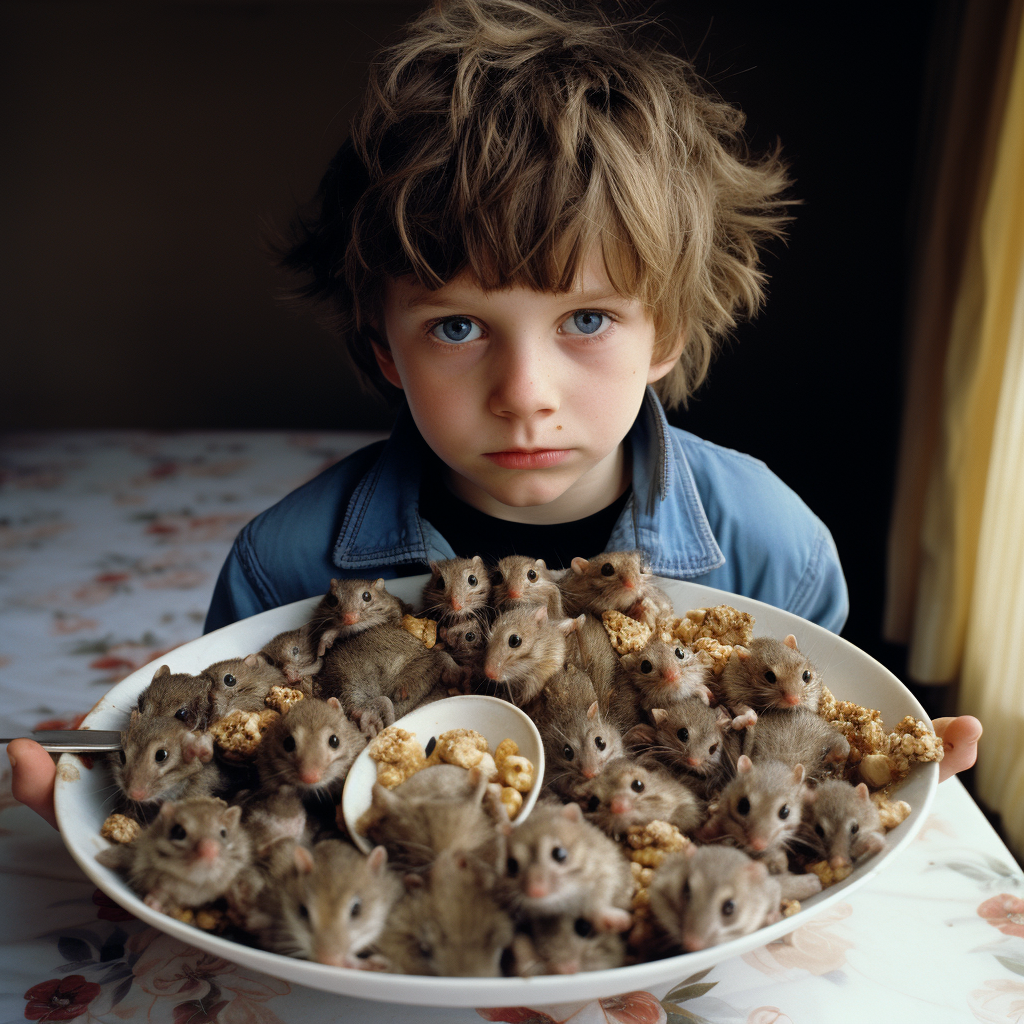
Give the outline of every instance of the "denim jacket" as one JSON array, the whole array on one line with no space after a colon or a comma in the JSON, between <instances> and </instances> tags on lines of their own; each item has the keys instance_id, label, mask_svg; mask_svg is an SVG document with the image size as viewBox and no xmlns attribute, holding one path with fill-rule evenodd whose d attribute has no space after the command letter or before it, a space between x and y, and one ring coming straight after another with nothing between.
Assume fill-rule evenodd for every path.
<instances>
[{"instance_id":1,"label":"denim jacket","mask_svg":"<svg viewBox=\"0 0 1024 1024\"><path fill-rule=\"evenodd\" d=\"M848 594L834 543L828 530L797 496L759 460L710 443L669 425L654 390L648 388L642 408L626 439L632 454L632 493L611 534L605 550L642 549L654 573L742 594L793 612L838 632L848 613ZM240 533L219 576L205 625L207 631L267 609L327 591L331 578L393 578L428 572L428 561L455 557L439 527L419 517L420 474L432 456L405 408L387 440L369 445L331 467L252 520Z\"/></svg>"}]
</instances>

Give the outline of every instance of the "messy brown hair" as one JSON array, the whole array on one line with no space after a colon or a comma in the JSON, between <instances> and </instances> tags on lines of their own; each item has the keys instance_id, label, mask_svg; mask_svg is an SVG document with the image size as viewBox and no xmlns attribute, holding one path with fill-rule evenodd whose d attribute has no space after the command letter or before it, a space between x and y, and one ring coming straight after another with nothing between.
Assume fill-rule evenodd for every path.
<instances>
[{"instance_id":1,"label":"messy brown hair","mask_svg":"<svg viewBox=\"0 0 1024 1024\"><path fill-rule=\"evenodd\" d=\"M292 240L280 250L281 263L306 277L295 295L319 302L327 325L343 336L357 364L379 387L382 383L370 342L385 343L378 333L386 278L412 275L425 287L438 288L468 268L485 289L519 286L555 292L571 290L590 248L600 246L609 278L619 293L638 299L650 310L657 332L655 359L666 357L684 331L686 342L678 362L656 386L665 405L683 404L704 378L716 345L742 315L754 314L762 300L765 281L757 245L783 231L786 172L777 152L752 160L741 139L744 115L704 87L691 65L624 25L613 24L591 6L584 15L542 0L439 0L411 24L406 38L382 52L372 66L364 104L320 185L312 217L297 220Z\"/></svg>"}]
</instances>

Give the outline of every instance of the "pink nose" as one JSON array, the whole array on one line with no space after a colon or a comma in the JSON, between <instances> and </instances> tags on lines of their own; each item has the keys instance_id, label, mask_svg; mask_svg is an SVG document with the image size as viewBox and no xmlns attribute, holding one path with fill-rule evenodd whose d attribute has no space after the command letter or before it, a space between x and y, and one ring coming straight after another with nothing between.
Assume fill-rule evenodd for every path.
<instances>
[{"instance_id":1,"label":"pink nose","mask_svg":"<svg viewBox=\"0 0 1024 1024\"><path fill-rule=\"evenodd\" d=\"M837 869L850 866L850 862L849 859L841 855L836 855L830 858L829 863L832 868Z\"/></svg>"},{"instance_id":2,"label":"pink nose","mask_svg":"<svg viewBox=\"0 0 1024 1024\"><path fill-rule=\"evenodd\" d=\"M319 770L307 769L301 772L299 777L303 784L308 785L315 785L319 783L321 779L321 773Z\"/></svg>"},{"instance_id":3,"label":"pink nose","mask_svg":"<svg viewBox=\"0 0 1024 1024\"><path fill-rule=\"evenodd\" d=\"M521 591L517 589L510 589L508 593L509 598L515 600L521 599L522 595Z\"/></svg>"},{"instance_id":4,"label":"pink nose","mask_svg":"<svg viewBox=\"0 0 1024 1024\"><path fill-rule=\"evenodd\" d=\"M484 673L487 679L494 681L498 679L499 675L498 669L489 663L485 665Z\"/></svg>"},{"instance_id":5,"label":"pink nose","mask_svg":"<svg viewBox=\"0 0 1024 1024\"><path fill-rule=\"evenodd\" d=\"M452 598L450 603L451 607L454 611L459 611L463 610L463 603L456 598Z\"/></svg>"},{"instance_id":6,"label":"pink nose","mask_svg":"<svg viewBox=\"0 0 1024 1024\"><path fill-rule=\"evenodd\" d=\"M598 771L594 768L587 768L580 771L583 777L587 779L591 779L595 777Z\"/></svg>"},{"instance_id":7,"label":"pink nose","mask_svg":"<svg viewBox=\"0 0 1024 1024\"><path fill-rule=\"evenodd\" d=\"M544 882L538 880L529 882L526 889L528 898L543 898L548 895L548 887Z\"/></svg>"},{"instance_id":8,"label":"pink nose","mask_svg":"<svg viewBox=\"0 0 1024 1024\"><path fill-rule=\"evenodd\" d=\"M356 624L359 620L359 612L345 612L342 618L343 624L347 625Z\"/></svg>"},{"instance_id":9,"label":"pink nose","mask_svg":"<svg viewBox=\"0 0 1024 1024\"><path fill-rule=\"evenodd\" d=\"M688 934L683 937L683 946L688 951L695 951L705 948L705 941L700 937L694 934Z\"/></svg>"},{"instance_id":10,"label":"pink nose","mask_svg":"<svg viewBox=\"0 0 1024 1024\"><path fill-rule=\"evenodd\" d=\"M686 758L686 762L692 767L698 767L701 763L700 758L690 756Z\"/></svg>"},{"instance_id":11,"label":"pink nose","mask_svg":"<svg viewBox=\"0 0 1024 1024\"><path fill-rule=\"evenodd\" d=\"M140 802L146 799L147 795L147 791L145 788L137 787L130 789L129 794L130 798L134 801Z\"/></svg>"},{"instance_id":12,"label":"pink nose","mask_svg":"<svg viewBox=\"0 0 1024 1024\"><path fill-rule=\"evenodd\" d=\"M664 670L663 675L664 682L671 683L679 682L680 677L680 673L678 669L674 668Z\"/></svg>"},{"instance_id":13,"label":"pink nose","mask_svg":"<svg viewBox=\"0 0 1024 1024\"><path fill-rule=\"evenodd\" d=\"M616 797L612 799L610 806L613 814L624 814L632 809L632 804L630 800L624 797Z\"/></svg>"},{"instance_id":14,"label":"pink nose","mask_svg":"<svg viewBox=\"0 0 1024 1024\"><path fill-rule=\"evenodd\" d=\"M197 859L212 862L217 860L220 854L220 846L215 840L207 838L203 838L198 843L195 851Z\"/></svg>"},{"instance_id":15,"label":"pink nose","mask_svg":"<svg viewBox=\"0 0 1024 1024\"><path fill-rule=\"evenodd\" d=\"M783 703L790 706L797 706L800 702L800 697L794 694L788 694L783 697Z\"/></svg>"},{"instance_id":16,"label":"pink nose","mask_svg":"<svg viewBox=\"0 0 1024 1024\"><path fill-rule=\"evenodd\" d=\"M750 839L748 844L751 849L757 852L763 852L767 847L767 840L763 837L758 836Z\"/></svg>"}]
</instances>

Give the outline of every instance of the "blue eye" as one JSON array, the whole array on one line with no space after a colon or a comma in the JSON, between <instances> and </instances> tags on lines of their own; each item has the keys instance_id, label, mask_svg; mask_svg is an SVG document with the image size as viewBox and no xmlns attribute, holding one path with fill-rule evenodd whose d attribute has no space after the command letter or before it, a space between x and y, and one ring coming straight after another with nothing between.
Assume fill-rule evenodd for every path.
<instances>
[{"instance_id":1,"label":"blue eye","mask_svg":"<svg viewBox=\"0 0 1024 1024\"><path fill-rule=\"evenodd\" d=\"M478 339L481 335L480 328L470 320L464 317L458 316L441 321L434 326L431 332L438 339L446 342L455 344Z\"/></svg>"},{"instance_id":2,"label":"blue eye","mask_svg":"<svg viewBox=\"0 0 1024 1024\"><path fill-rule=\"evenodd\" d=\"M611 321L607 315L593 310L582 310L575 312L562 326L569 334L593 335L599 333L610 325Z\"/></svg>"}]
</instances>

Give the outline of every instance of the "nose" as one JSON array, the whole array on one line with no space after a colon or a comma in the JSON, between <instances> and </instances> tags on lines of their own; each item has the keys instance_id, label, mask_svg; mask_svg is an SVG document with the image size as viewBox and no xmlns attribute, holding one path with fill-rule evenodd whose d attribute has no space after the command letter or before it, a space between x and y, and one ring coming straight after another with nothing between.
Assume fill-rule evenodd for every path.
<instances>
[{"instance_id":1,"label":"nose","mask_svg":"<svg viewBox=\"0 0 1024 1024\"><path fill-rule=\"evenodd\" d=\"M495 361L493 378L489 400L489 408L492 413L503 418L528 420L535 416L554 413L559 407L558 391L555 380L556 369L553 363L557 353L542 344L542 339L523 334L506 338Z\"/></svg>"}]
</instances>

